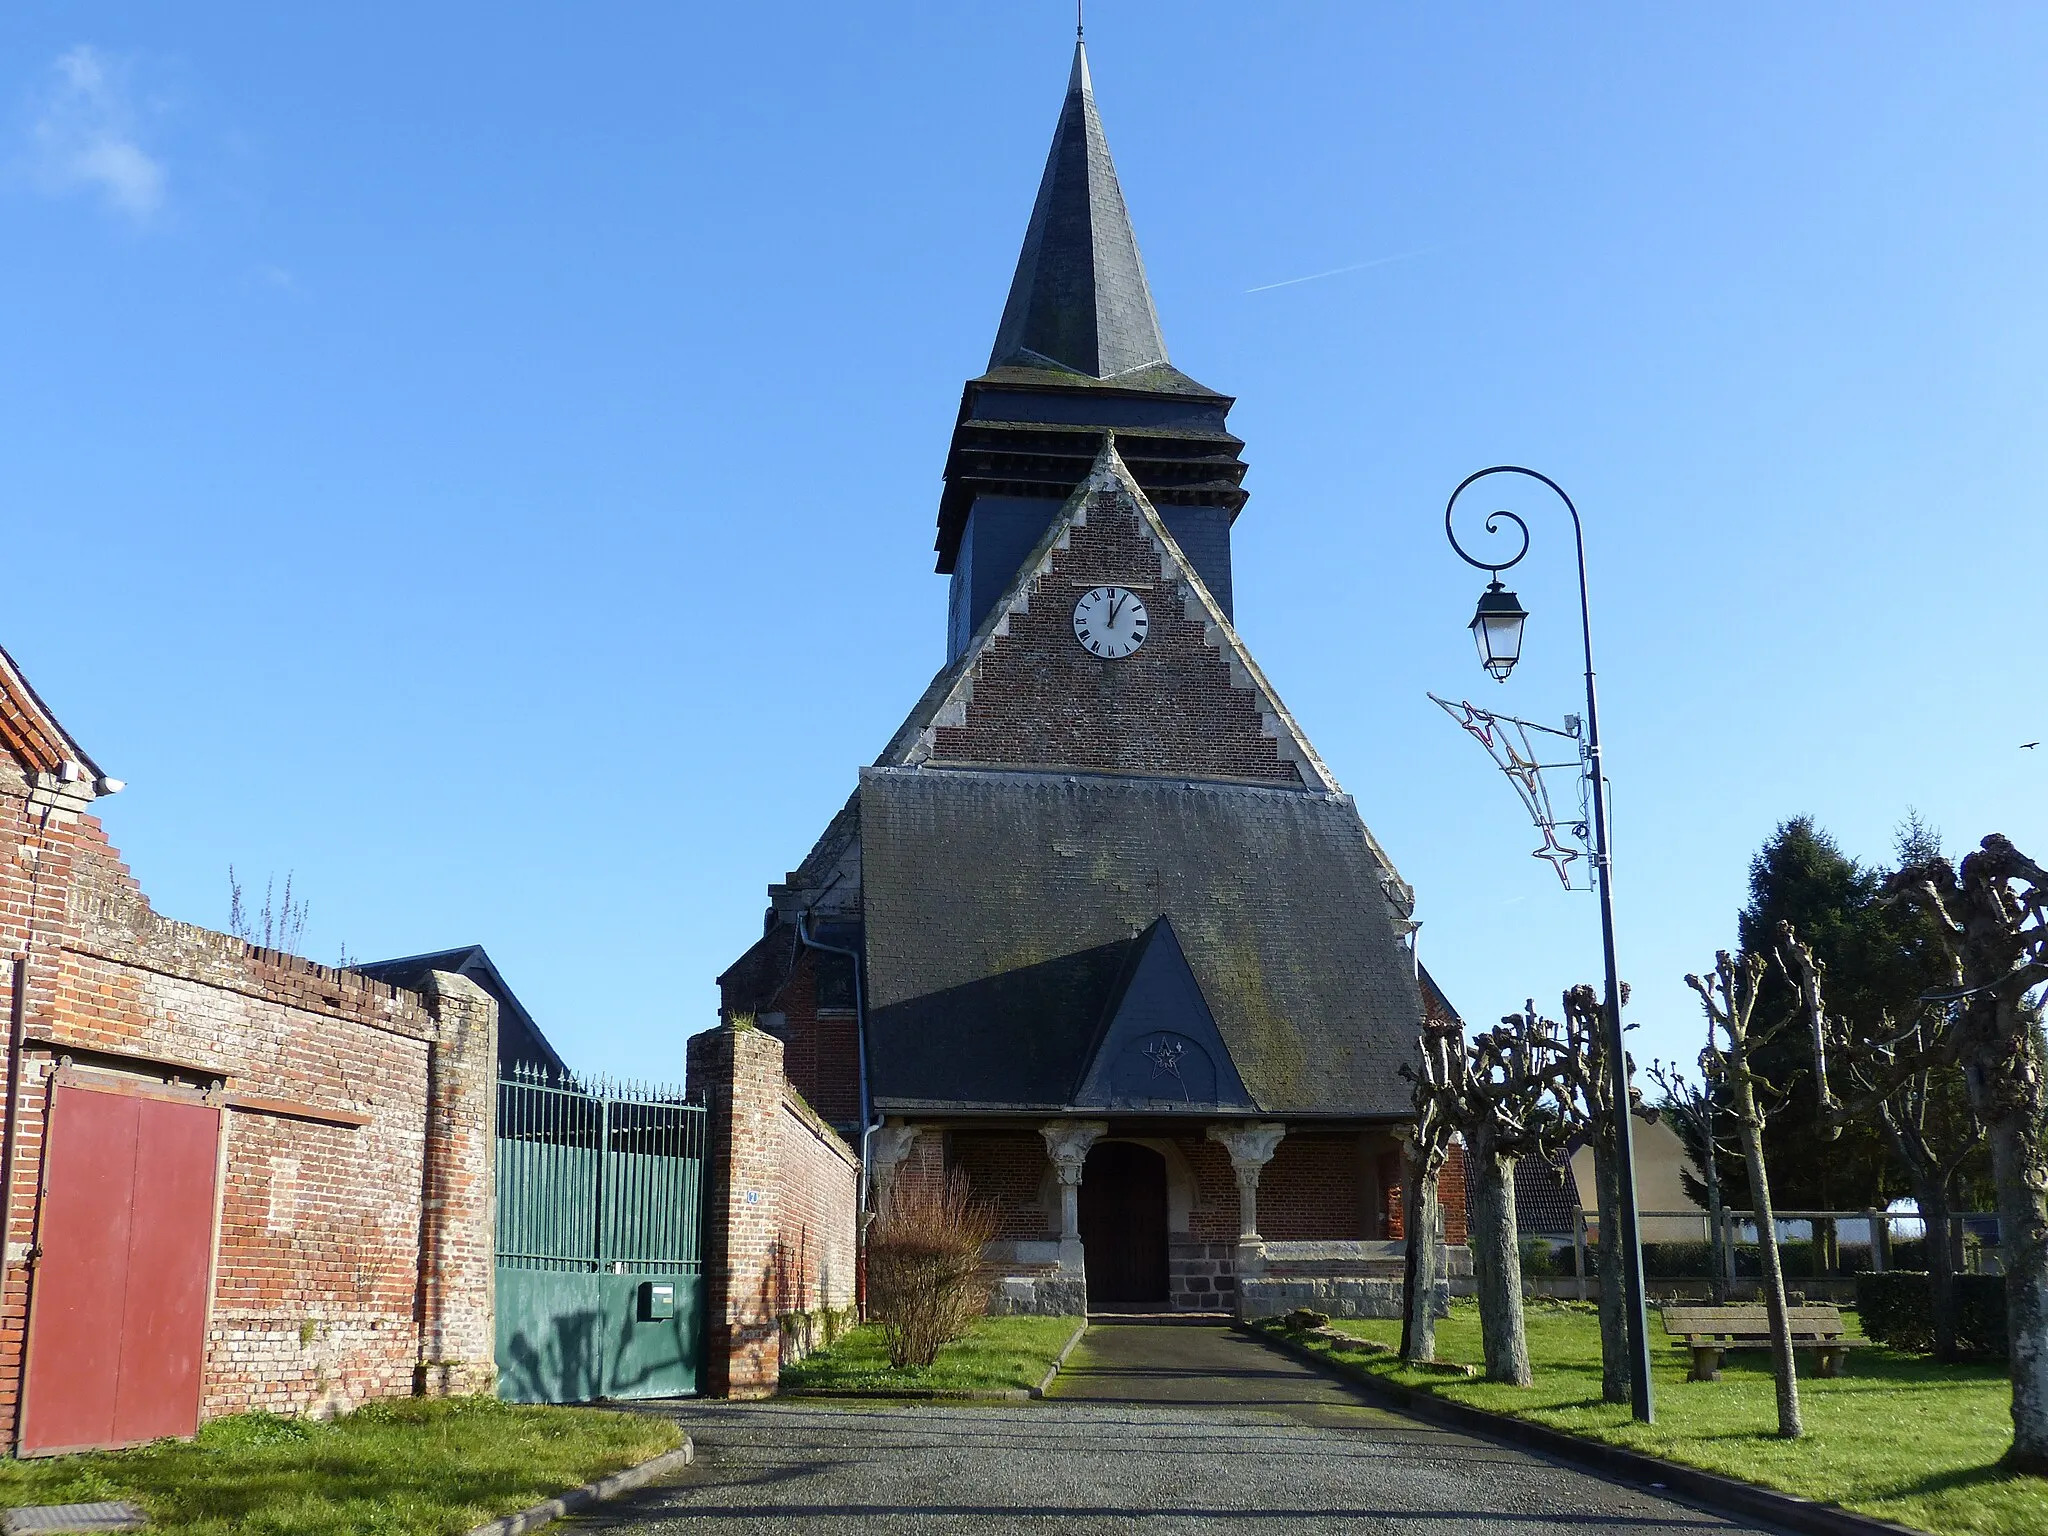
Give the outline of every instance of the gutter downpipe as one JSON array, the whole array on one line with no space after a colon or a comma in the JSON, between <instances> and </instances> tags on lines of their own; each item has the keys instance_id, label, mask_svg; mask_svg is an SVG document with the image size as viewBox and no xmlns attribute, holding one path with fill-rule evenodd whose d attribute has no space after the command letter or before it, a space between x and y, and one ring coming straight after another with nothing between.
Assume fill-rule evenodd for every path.
<instances>
[{"instance_id":1,"label":"gutter downpipe","mask_svg":"<svg viewBox=\"0 0 2048 1536\"><path fill-rule=\"evenodd\" d=\"M796 931L800 944L808 949L845 956L852 963L856 1025L858 1093L861 1122L859 1188L856 1229L857 1252L864 1258L871 1189L870 1172L870 1139L878 1125L873 1115L870 1094L868 1052L865 1027L865 997L860 954L855 949L827 944L810 937L807 926L808 913L800 913L797 920ZM856 1309L861 1318L866 1316L865 1263L856 1261Z\"/></svg>"}]
</instances>

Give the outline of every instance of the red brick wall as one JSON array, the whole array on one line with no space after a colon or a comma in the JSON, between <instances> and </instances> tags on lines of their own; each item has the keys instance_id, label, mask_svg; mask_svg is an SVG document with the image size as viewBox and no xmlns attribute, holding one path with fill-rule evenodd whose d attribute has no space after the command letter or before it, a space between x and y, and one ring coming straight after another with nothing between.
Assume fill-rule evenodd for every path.
<instances>
[{"instance_id":1,"label":"red brick wall","mask_svg":"<svg viewBox=\"0 0 2048 1536\"><path fill-rule=\"evenodd\" d=\"M1361 1151L1357 1132L1323 1134L1290 1132L1279 1143L1261 1175L1257 1198L1257 1215L1261 1236L1277 1241L1358 1239L1364 1237Z\"/></svg>"},{"instance_id":2,"label":"red brick wall","mask_svg":"<svg viewBox=\"0 0 2048 1536\"><path fill-rule=\"evenodd\" d=\"M789 978L765 1012L780 1013L784 1021L777 1031L785 1045L785 1071L790 1082L815 1111L831 1123L846 1126L856 1125L860 1118L857 1014L851 1009L818 1009L816 998L817 953L800 949Z\"/></svg>"},{"instance_id":3,"label":"red brick wall","mask_svg":"<svg viewBox=\"0 0 2048 1536\"><path fill-rule=\"evenodd\" d=\"M15 1149L5 1207L6 1273L0 1292L0 1434L12 1439L29 1295L28 1243L35 1224L50 1066L62 1055L97 1068L205 1083L226 1079L225 1173L202 1393L206 1416L257 1405L283 1412L327 1412L376 1396L413 1391L421 1362L423 1318L439 1337L440 1389L487 1386L490 1366L490 1150L495 1009L480 992L462 1001L459 1031L423 997L157 916L111 847L98 820L0 760L0 950L26 960L19 1016L25 1041L8 1128ZM438 1052L445 1086L437 1138L460 1126L454 1142L440 1142L434 1229L423 1233L422 1206L428 1159L430 1064ZM435 1314L422 1311L422 1278L458 1299ZM368 1116L359 1128L320 1117ZM0 983L12 993L12 967L0 967ZM250 1102L286 1100L298 1113Z\"/></svg>"},{"instance_id":4,"label":"red brick wall","mask_svg":"<svg viewBox=\"0 0 2048 1536\"><path fill-rule=\"evenodd\" d=\"M802 1098L786 1086L782 1106L780 1181L777 1230L778 1284L775 1306L778 1316L791 1312L846 1311L855 1304L857 1255L858 1160L852 1151Z\"/></svg>"},{"instance_id":5,"label":"red brick wall","mask_svg":"<svg viewBox=\"0 0 2048 1536\"><path fill-rule=\"evenodd\" d=\"M784 1073L784 1044L764 1029L727 1027L694 1036L687 1043L690 1092L709 1106L704 1247L708 1318L704 1390L712 1396L757 1397L772 1395L780 1378L782 1319L791 1312L847 1308L853 1300L857 1265L858 1157L792 1089Z\"/></svg>"},{"instance_id":6,"label":"red brick wall","mask_svg":"<svg viewBox=\"0 0 2048 1536\"><path fill-rule=\"evenodd\" d=\"M1454 1145L1439 1176L1439 1201L1445 1228L1446 1242L1453 1246L1463 1245L1467 1240L1466 1209L1466 1166L1462 1146Z\"/></svg>"},{"instance_id":7,"label":"red brick wall","mask_svg":"<svg viewBox=\"0 0 2048 1536\"><path fill-rule=\"evenodd\" d=\"M1007 634L994 637L976 667L964 724L937 728L933 756L938 759L997 764L1077 767L1300 783L1300 775L1264 732L1256 694L1233 685L1231 662L1206 640L1204 620L1187 616L1178 581L1161 581L1159 553L1121 492L1097 492L1089 497L1086 525L1073 530L1067 547L1053 551L1050 571L1032 586L1028 611L1010 615ZM1112 662L1082 649L1072 630L1072 610L1082 592L1101 584L1126 585L1139 593L1149 613L1149 635L1134 655Z\"/></svg>"},{"instance_id":8,"label":"red brick wall","mask_svg":"<svg viewBox=\"0 0 2048 1536\"><path fill-rule=\"evenodd\" d=\"M950 1166L965 1173L975 1198L995 1203L999 1217L998 1239L1005 1241L1042 1240L1059 1236L1058 1204L1048 1209L1045 1188L1052 1169L1043 1139L1034 1131L958 1131L945 1137Z\"/></svg>"},{"instance_id":9,"label":"red brick wall","mask_svg":"<svg viewBox=\"0 0 2048 1536\"><path fill-rule=\"evenodd\" d=\"M1174 1142L1191 1167L1195 1181L1195 1199L1191 1208L1189 1238L1196 1241L1235 1244L1239 1234L1237 1185L1228 1154L1222 1146L1203 1137L1181 1137Z\"/></svg>"}]
</instances>

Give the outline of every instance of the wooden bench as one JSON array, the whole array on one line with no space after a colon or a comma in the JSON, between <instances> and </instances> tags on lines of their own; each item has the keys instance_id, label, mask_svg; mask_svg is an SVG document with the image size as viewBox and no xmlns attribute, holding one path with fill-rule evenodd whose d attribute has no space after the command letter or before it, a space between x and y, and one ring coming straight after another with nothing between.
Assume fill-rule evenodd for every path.
<instances>
[{"instance_id":1,"label":"wooden bench","mask_svg":"<svg viewBox=\"0 0 2048 1536\"><path fill-rule=\"evenodd\" d=\"M1734 1349L1768 1349L1771 1344L1768 1309L1762 1304L1690 1307L1668 1306L1661 1309L1664 1329L1680 1347L1692 1351L1690 1381L1718 1381L1723 1354ZM1788 1307L1788 1321L1794 1348L1812 1350L1817 1356L1819 1377L1837 1377L1848 1350L1869 1345L1870 1340L1846 1336L1839 1309L1831 1304Z\"/></svg>"}]
</instances>

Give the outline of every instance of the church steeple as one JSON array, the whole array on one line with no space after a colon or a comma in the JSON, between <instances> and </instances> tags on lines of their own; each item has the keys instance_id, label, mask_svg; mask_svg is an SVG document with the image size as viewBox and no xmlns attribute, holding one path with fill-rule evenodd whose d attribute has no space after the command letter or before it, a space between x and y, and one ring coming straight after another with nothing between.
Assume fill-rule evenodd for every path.
<instances>
[{"instance_id":1,"label":"church steeple","mask_svg":"<svg viewBox=\"0 0 2048 1536\"><path fill-rule=\"evenodd\" d=\"M1088 473L1110 429L1124 461L1227 617L1232 611L1230 528L1244 502L1242 444L1226 427L1231 400L1171 366L1141 259L1096 107L1085 47L1077 41L1069 82L988 369L966 385L945 471L936 538L937 570L952 577L947 656L957 657L1060 507Z\"/></svg>"},{"instance_id":2,"label":"church steeple","mask_svg":"<svg viewBox=\"0 0 2048 1536\"><path fill-rule=\"evenodd\" d=\"M1068 88L991 358L989 367L1054 365L1101 380L1167 362L1167 353L1146 276L1094 99L1084 43L1077 39Z\"/></svg>"}]
</instances>

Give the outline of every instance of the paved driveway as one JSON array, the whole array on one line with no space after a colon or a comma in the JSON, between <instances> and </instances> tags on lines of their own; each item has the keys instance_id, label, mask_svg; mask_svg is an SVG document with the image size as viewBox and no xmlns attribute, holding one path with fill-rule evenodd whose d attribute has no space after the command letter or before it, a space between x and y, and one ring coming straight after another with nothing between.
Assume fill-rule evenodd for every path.
<instances>
[{"instance_id":1,"label":"paved driveway","mask_svg":"<svg viewBox=\"0 0 2048 1536\"><path fill-rule=\"evenodd\" d=\"M1018 1405L836 1406L790 1400L751 1405L704 1403L667 1408L698 1440L699 1463L674 1483L640 1493L568 1526L576 1532L689 1533L990 1533L1015 1531L1093 1533L1354 1532L1563 1536L1566 1531L1743 1533L1751 1530L1660 1497L1366 1405L1340 1385L1223 1328L1113 1325L1093 1329L1049 1401Z\"/></svg>"}]
</instances>

